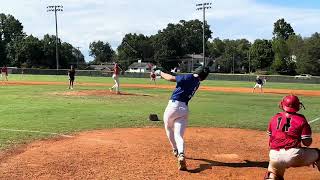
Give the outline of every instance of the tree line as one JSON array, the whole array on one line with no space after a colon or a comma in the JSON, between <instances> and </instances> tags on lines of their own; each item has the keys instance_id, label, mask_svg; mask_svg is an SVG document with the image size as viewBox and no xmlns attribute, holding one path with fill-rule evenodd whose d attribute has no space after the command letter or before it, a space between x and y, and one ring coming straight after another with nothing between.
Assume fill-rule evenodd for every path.
<instances>
[{"instance_id":1,"label":"tree line","mask_svg":"<svg viewBox=\"0 0 320 180\"><path fill-rule=\"evenodd\" d=\"M299 73L306 73L314 75L320 75L320 36L317 32L309 37L301 37L301 35L296 34L290 24L283 19L279 19L274 23L272 39L256 39L253 43L246 39L212 39L212 32L209 25L205 25L205 39L206 57L214 61L213 65L217 72L228 73L246 73L258 71L273 74L287 74L291 75ZM159 65L168 70L179 65L183 57L188 54L202 54L202 29L203 23L197 19L188 21L182 20L175 24L169 23L164 29L160 30L154 35L148 36L142 34L130 33L125 35L116 50L113 50L108 42L100 41L94 41L89 44L89 55L95 59L87 64L98 64L118 61L125 69L132 63L140 59L145 62L152 62ZM55 51L55 36L46 34L41 40L35 37L24 33L22 24L11 15L0 14L0 65L4 64L19 67L56 68ZM59 39L60 68L68 68L70 64L82 64L84 69L87 65L81 52L70 44Z\"/></svg>"},{"instance_id":2,"label":"tree line","mask_svg":"<svg viewBox=\"0 0 320 180\"><path fill-rule=\"evenodd\" d=\"M32 35L27 35L23 31L23 27L22 23L11 15L0 14L0 65L3 66L3 65L19 67L28 68L48 68L52 69L56 68L56 36L51 35L47 34L41 39L37 38ZM59 46L59 68L69 68L71 64L84 64L85 62L83 54L76 48L69 43L63 42L59 38L58 42Z\"/></svg>"}]
</instances>

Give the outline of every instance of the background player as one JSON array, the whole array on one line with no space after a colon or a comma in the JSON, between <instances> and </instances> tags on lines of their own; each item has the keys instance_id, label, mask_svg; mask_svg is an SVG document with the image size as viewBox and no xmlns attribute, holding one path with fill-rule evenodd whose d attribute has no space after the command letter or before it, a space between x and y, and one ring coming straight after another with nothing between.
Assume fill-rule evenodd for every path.
<instances>
[{"instance_id":1,"label":"background player","mask_svg":"<svg viewBox=\"0 0 320 180\"><path fill-rule=\"evenodd\" d=\"M256 78L256 83L253 89L253 94L255 90L255 88L259 87L260 89L261 94L263 91L263 81L258 75Z\"/></svg>"},{"instance_id":2,"label":"background player","mask_svg":"<svg viewBox=\"0 0 320 180\"><path fill-rule=\"evenodd\" d=\"M306 166L314 164L319 168L320 158L320 153L319 149L313 148L306 148L312 144L311 128L306 119L303 115L297 113L303 105L299 100L297 96L292 95L288 95L283 98L279 105L283 112L280 112L271 118L268 129L270 153L269 154L270 161L269 162L268 172L265 179L274 179L279 180L283 179L284 175L286 169L292 167L297 167ZM301 147L301 141L305 147Z\"/></svg>"},{"instance_id":3,"label":"background player","mask_svg":"<svg viewBox=\"0 0 320 180\"><path fill-rule=\"evenodd\" d=\"M183 136L187 125L188 117L188 103L189 101L197 90L200 84L200 82L206 79L209 73L209 68L200 67L192 74L179 75L175 76L159 71L161 70L156 70L154 74L159 75L165 79L169 81L176 82L176 87L171 97L164 113L164 123L167 136L173 149L174 154L178 159L179 170L187 170L186 165L185 156L184 141Z\"/></svg>"},{"instance_id":4,"label":"background player","mask_svg":"<svg viewBox=\"0 0 320 180\"><path fill-rule=\"evenodd\" d=\"M120 88L119 79L120 71L122 70L117 63L114 62L113 73L112 77L115 83L110 89L110 92L112 92L115 87L116 90L116 94L120 94Z\"/></svg>"},{"instance_id":5,"label":"background player","mask_svg":"<svg viewBox=\"0 0 320 180\"><path fill-rule=\"evenodd\" d=\"M154 82L155 86L156 84L156 75L154 71L155 70L151 70L150 75L150 80Z\"/></svg>"},{"instance_id":6,"label":"background player","mask_svg":"<svg viewBox=\"0 0 320 180\"><path fill-rule=\"evenodd\" d=\"M7 79L8 75L8 69L6 65L5 65L1 68L1 72L2 80L6 79L4 80L8 81L8 77Z\"/></svg>"},{"instance_id":7,"label":"background player","mask_svg":"<svg viewBox=\"0 0 320 180\"><path fill-rule=\"evenodd\" d=\"M75 70L72 64L71 67L69 71L68 70L69 82L69 89L73 89L74 82L75 78Z\"/></svg>"}]
</instances>

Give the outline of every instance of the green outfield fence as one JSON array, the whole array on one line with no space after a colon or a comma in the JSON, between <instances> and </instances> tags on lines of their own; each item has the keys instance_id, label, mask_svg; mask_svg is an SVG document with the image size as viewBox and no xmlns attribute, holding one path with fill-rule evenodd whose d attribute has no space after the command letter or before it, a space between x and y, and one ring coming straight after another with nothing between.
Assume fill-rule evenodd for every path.
<instances>
[{"instance_id":1,"label":"green outfield fence","mask_svg":"<svg viewBox=\"0 0 320 180\"><path fill-rule=\"evenodd\" d=\"M320 77L318 76L313 76L309 79L297 79L296 80L294 76L272 75L261 75L261 77L265 77L268 83L269 82L275 82L298 83L305 83L320 84ZM16 74L20 74L45 75L67 75L68 71L67 69L53 70L55 69L24 69L14 68L9 70L9 73ZM257 75L253 74L228 74L212 73L208 76L207 80L218 80L239 81L255 81ZM100 77L104 76L107 77L112 76L112 72L108 71L92 70L77 70L76 72L76 76L93 76ZM149 73L134 73L126 72L121 75L121 76L125 77L138 78L149 78Z\"/></svg>"}]
</instances>

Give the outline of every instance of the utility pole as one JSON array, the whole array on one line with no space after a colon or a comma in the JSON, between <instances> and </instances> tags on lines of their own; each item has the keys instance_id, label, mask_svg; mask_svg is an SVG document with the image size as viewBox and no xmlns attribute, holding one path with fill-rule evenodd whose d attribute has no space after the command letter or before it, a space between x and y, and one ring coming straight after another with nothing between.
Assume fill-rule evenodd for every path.
<instances>
[{"instance_id":1,"label":"utility pole","mask_svg":"<svg viewBox=\"0 0 320 180\"><path fill-rule=\"evenodd\" d=\"M249 74L251 74L251 63L250 54L250 50L249 49L248 54L249 68Z\"/></svg>"},{"instance_id":2,"label":"utility pole","mask_svg":"<svg viewBox=\"0 0 320 180\"><path fill-rule=\"evenodd\" d=\"M196 4L197 7L199 7L195 10L203 10L203 58L204 66L206 65L205 52L205 11L206 9L210 9L212 4L213 3L202 3L200 4Z\"/></svg>"},{"instance_id":3,"label":"utility pole","mask_svg":"<svg viewBox=\"0 0 320 180\"><path fill-rule=\"evenodd\" d=\"M232 74L234 74L235 67L234 64L235 66L234 59L234 52L232 57L233 63Z\"/></svg>"},{"instance_id":4,"label":"utility pole","mask_svg":"<svg viewBox=\"0 0 320 180\"><path fill-rule=\"evenodd\" d=\"M58 40L59 42L58 33L57 17L57 11L63 11L63 6L59 5L56 5L52 6L47 6L47 12L51 12L51 11L55 13L55 19L56 35L56 68L58 71L59 67L59 55Z\"/></svg>"}]
</instances>

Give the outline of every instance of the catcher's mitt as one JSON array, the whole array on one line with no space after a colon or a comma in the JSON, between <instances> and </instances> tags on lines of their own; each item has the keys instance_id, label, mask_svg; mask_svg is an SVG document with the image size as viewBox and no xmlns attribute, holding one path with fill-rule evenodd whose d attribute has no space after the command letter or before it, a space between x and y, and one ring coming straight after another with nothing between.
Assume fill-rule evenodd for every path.
<instances>
[{"instance_id":1,"label":"catcher's mitt","mask_svg":"<svg viewBox=\"0 0 320 180\"><path fill-rule=\"evenodd\" d=\"M152 121L159 121L159 119L157 115L158 114L150 114L149 116L149 120Z\"/></svg>"}]
</instances>

